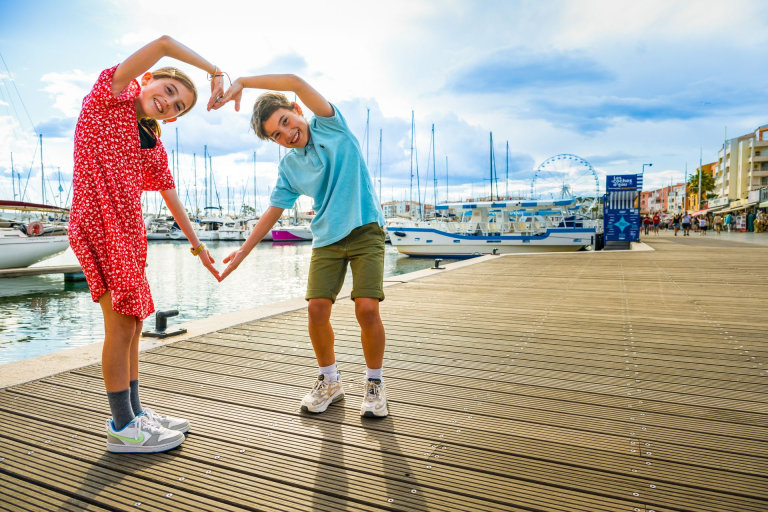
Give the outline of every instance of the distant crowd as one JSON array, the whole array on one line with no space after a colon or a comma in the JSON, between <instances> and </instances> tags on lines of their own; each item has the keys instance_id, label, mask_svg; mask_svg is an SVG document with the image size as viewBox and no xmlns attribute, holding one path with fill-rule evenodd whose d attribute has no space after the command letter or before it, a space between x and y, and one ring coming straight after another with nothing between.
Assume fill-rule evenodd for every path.
<instances>
[{"instance_id":1,"label":"distant crowd","mask_svg":"<svg viewBox=\"0 0 768 512\"><path fill-rule=\"evenodd\" d=\"M691 231L697 232L701 235L706 235L708 230L713 229L717 235L724 230L730 232L739 231L754 232L758 233L768 231L768 214L762 211L756 211L739 216L728 213L724 216L716 213L693 216L686 212L663 218L660 214L656 213L652 215L646 214L642 219L643 230L645 235L653 234L658 235L661 230L673 230L676 237L681 230L683 236L690 236Z\"/></svg>"}]
</instances>

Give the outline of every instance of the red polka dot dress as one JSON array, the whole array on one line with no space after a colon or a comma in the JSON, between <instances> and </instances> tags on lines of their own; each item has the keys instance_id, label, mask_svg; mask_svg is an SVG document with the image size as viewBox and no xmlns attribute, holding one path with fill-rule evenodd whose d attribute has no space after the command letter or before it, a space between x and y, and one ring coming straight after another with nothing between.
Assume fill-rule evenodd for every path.
<instances>
[{"instance_id":1,"label":"red polka dot dress","mask_svg":"<svg viewBox=\"0 0 768 512\"><path fill-rule=\"evenodd\" d=\"M111 86L116 66L102 72L90 93L84 98L75 133L73 196L69 227L69 242L83 269L94 303L105 292L110 291L114 311L144 320L155 310L145 272L147 249L146 234L141 205L141 192L174 189L175 185L169 168L167 155L160 140L153 149L141 149L136 112L133 101L141 91L139 84L135 79L116 98L112 95Z\"/></svg>"}]
</instances>

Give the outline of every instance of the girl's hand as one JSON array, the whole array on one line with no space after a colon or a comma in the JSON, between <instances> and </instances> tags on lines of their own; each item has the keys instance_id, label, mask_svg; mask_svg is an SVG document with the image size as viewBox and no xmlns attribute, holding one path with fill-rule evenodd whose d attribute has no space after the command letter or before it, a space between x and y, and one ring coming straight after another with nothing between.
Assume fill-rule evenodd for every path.
<instances>
[{"instance_id":1,"label":"girl's hand","mask_svg":"<svg viewBox=\"0 0 768 512\"><path fill-rule=\"evenodd\" d=\"M212 95L208 105L208 110L212 109L217 110L230 101L235 100L235 110L239 112L243 88L242 84L238 77L229 88L217 102L217 98Z\"/></svg>"},{"instance_id":2,"label":"girl's hand","mask_svg":"<svg viewBox=\"0 0 768 512\"><path fill-rule=\"evenodd\" d=\"M224 88L223 75L212 77L211 82L211 95L207 106L207 110L210 111L213 105L217 104L217 100L221 101L224 94Z\"/></svg>"},{"instance_id":3,"label":"girl's hand","mask_svg":"<svg viewBox=\"0 0 768 512\"><path fill-rule=\"evenodd\" d=\"M215 261L206 247L199 255L199 257L202 263L209 271L219 282L223 279L220 275L218 270L214 266Z\"/></svg>"},{"instance_id":4,"label":"girl's hand","mask_svg":"<svg viewBox=\"0 0 768 512\"><path fill-rule=\"evenodd\" d=\"M229 274L235 270L248 254L242 247L241 248L233 252L223 260L223 263L228 263L228 265L225 269L221 275L221 281L223 281Z\"/></svg>"}]
</instances>

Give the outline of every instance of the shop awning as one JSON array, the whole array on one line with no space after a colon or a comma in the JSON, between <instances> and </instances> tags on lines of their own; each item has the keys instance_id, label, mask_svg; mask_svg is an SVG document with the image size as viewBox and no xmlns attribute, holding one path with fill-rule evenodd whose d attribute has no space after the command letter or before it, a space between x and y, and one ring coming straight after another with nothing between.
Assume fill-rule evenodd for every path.
<instances>
[{"instance_id":1,"label":"shop awning","mask_svg":"<svg viewBox=\"0 0 768 512\"><path fill-rule=\"evenodd\" d=\"M728 208L724 210L723 210L719 213L728 213L740 210L742 210L755 205L757 204L756 200L755 202L751 202L738 206L732 208Z\"/></svg>"},{"instance_id":2,"label":"shop awning","mask_svg":"<svg viewBox=\"0 0 768 512\"><path fill-rule=\"evenodd\" d=\"M761 202L758 206L760 208L768 208L768 201L763 201L765 202Z\"/></svg>"},{"instance_id":3,"label":"shop awning","mask_svg":"<svg viewBox=\"0 0 768 512\"><path fill-rule=\"evenodd\" d=\"M723 206L717 206L719 207L707 208L694 212L690 213L691 217L696 216L703 214L712 213L718 212L716 213L722 213Z\"/></svg>"}]
</instances>

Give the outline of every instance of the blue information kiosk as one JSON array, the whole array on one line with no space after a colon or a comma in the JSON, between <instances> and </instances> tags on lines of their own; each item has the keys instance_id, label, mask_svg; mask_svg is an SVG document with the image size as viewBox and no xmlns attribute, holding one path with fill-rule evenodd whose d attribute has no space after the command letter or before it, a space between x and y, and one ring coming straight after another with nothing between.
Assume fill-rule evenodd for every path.
<instances>
[{"instance_id":1,"label":"blue information kiosk","mask_svg":"<svg viewBox=\"0 0 768 512\"><path fill-rule=\"evenodd\" d=\"M640 225L639 196L642 189L642 175L614 175L607 177L603 206L604 234L605 248L628 248L630 242L639 241Z\"/></svg>"}]
</instances>

